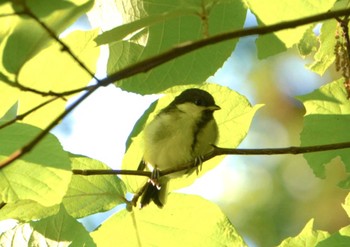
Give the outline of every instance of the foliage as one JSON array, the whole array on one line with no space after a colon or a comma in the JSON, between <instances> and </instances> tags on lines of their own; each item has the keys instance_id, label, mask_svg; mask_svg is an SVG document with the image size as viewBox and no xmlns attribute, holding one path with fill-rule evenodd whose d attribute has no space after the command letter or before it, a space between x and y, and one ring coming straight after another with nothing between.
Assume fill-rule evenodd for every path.
<instances>
[{"instance_id":1,"label":"foliage","mask_svg":"<svg viewBox=\"0 0 350 247\"><path fill-rule=\"evenodd\" d=\"M134 170L142 156L142 127L181 91L190 87L203 88L212 94L222 109L215 117L220 127L219 146L236 148L246 136L255 114L263 104L252 105L245 97L227 87L204 82L219 70L235 49L239 37L257 34L256 46L259 59L264 59L297 48L302 58L309 57L314 60L305 68L321 75L335 67L340 71L336 79L308 94L296 97L306 109L303 128L300 134L301 146L313 146L315 151L322 144L345 144L331 151L303 154L315 175L322 178L326 176L325 165L335 158L340 157L347 173L350 171L349 143L349 43L348 22L343 11L349 8L346 0L315 1L311 0L286 1L228 0L180 0L116 1L98 0L0 1L0 50L1 59L0 71L0 220L16 219L17 225L0 234L0 246L53 246L108 246L111 242L126 246L170 246L174 245L197 246L248 246L226 216L215 204L197 196L171 193L167 205L161 210L152 205L139 211L127 199L127 193L136 192L145 181L144 177L125 175L121 178L114 176L82 176L76 174L75 170L111 170L106 164L88 157L75 155L64 149L57 138L49 131L99 87L111 84L126 91L141 94L166 94L162 98L152 104L135 125L126 143L126 151L122 169ZM310 220L298 236L280 239L280 246L345 246L350 244L350 225L331 233L313 229L313 220ZM100 226L90 232L82 226L78 219L117 207L122 208ZM106 79L98 79L94 75L102 46L109 49ZM94 29L63 32L82 15L87 15ZM235 31L243 29L248 9L257 18L258 28L240 32ZM197 177L196 173L172 182L173 189L190 185ZM115 13L108 19L107 12L118 9L124 24L106 27L101 22L114 23ZM223 157L215 157L203 165L201 176L218 165ZM349 189L350 176L340 183L342 188ZM342 206L349 216L349 195ZM285 22L284 30L268 27ZM288 26L288 21L302 20L297 26ZM74 103L67 105L67 99L79 95ZM318 21L306 19L315 14ZM88 85L94 79L96 84Z\"/></svg>"}]
</instances>

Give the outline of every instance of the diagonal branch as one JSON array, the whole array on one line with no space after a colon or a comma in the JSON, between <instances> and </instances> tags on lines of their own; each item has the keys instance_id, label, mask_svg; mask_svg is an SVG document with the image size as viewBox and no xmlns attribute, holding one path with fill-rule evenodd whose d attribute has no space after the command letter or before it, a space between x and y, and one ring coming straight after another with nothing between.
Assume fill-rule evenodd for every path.
<instances>
[{"instance_id":1,"label":"diagonal branch","mask_svg":"<svg viewBox=\"0 0 350 247\"><path fill-rule=\"evenodd\" d=\"M0 72L0 81L11 87L16 88L22 91L27 92L31 92L40 95L44 97L49 96L62 97L67 96L78 93L83 91L88 90L94 86L89 86L78 88L63 92L47 91L41 91L34 88L29 87L25 86L19 82L18 78L16 77L15 81L10 80L6 75Z\"/></svg>"},{"instance_id":2,"label":"diagonal branch","mask_svg":"<svg viewBox=\"0 0 350 247\"><path fill-rule=\"evenodd\" d=\"M7 76L0 72L0 76L1 82L2 82L9 86L13 88L16 88L22 91L27 92L36 93L34 94L40 95L44 97L49 96L63 97L64 95L64 93L58 93L53 91L49 91L47 92L38 90L34 88L28 87L20 83L17 76L16 77L15 81L11 81ZM77 89L80 90L82 89ZM71 92L74 90L70 91ZM75 89L74 91L76 91ZM80 92L79 90L78 92Z\"/></svg>"},{"instance_id":3,"label":"diagonal branch","mask_svg":"<svg viewBox=\"0 0 350 247\"><path fill-rule=\"evenodd\" d=\"M66 116L82 102L101 86L106 86L116 81L127 78L140 73L145 72L178 57L204 47L228 40L251 35L261 35L308 24L342 16L350 15L350 9L346 9L324 13L291 21L284 22L268 26L250 28L221 34L197 41L179 45L176 47L159 55L141 61L122 69L102 80L98 80L88 69L49 28L27 8L25 8L25 12L42 26L50 35L54 39L63 46L63 50L68 52L72 57L76 61L94 78L99 82L90 88L76 101L66 109L67 110L55 118L48 127L47 127L32 140L20 149L11 154L8 158L0 162L0 169L11 163L33 149L37 143L41 141L49 132L53 128Z\"/></svg>"},{"instance_id":4,"label":"diagonal branch","mask_svg":"<svg viewBox=\"0 0 350 247\"><path fill-rule=\"evenodd\" d=\"M27 7L26 1L19 1L22 5L24 14L27 15L37 22L50 36L53 39L59 44L62 46L61 50L67 52L75 62L77 62L81 68L85 71L93 78L97 81L99 81L99 80L95 75L71 50L62 40L60 40L58 36L42 21L34 14L28 6Z\"/></svg>"},{"instance_id":5,"label":"diagonal branch","mask_svg":"<svg viewBox=\"0 0 350 247\"><path fill-rule=\"evenodd\" d=\"M28 111L16 116L16 117L0 125L0 129L4 128L14 123L19 120L22 120L29 115L37 110L54 101L58 99L60 97L54 97L36 106L29 110Z\"/></svg>"},{"instance_id":6,"label":"diagonal branch","mask_svg":"<svg viewBox=\"0 0 350 247\"><path fill-rule=\"evenodd\" d=\"M282 148L251 149L240 149L222 148L214 146L213 151L201 157L202 162L207 161L217 156L226 155L273 155L290 154L294 155L301 154L334 150L345 149L350 148L350 142L341 143L311 146L297 147L294 146ZM73 169L72 172L76 175L82 175L86 176L91 175L130 175L151 177L151 172L131 170L87 170ZM192 161L177 167L171 168L164 170L160 171L160 176L164 176L169 174L178 172L183 171L190 170L198 166L198 162Z\"/></svg>"},{"instance_id":7,"label":"diagonal branch","mask_svg":"<svg viewBox=\"0 0 350 247\"><path fill-rule=\"evenodd\" d=\"M55 118L46 128L30 141L25 145L21 148L15 151L11 154L4 160L0 162L0 169L1 169L13 162L32 150L49 132L52 129L66 116L82 102L96 90L98 89L97 85L90 90L86 92L76 101L71 105L62 113Z\"/></svg>"},{"instance_id":8,"label":"diagonal branch","mask_svg":"<svg viewBox=\"0 0 350 247\"><path fill-rule=\"evenodd\" d=\"M342 16L350 15L350 9L341 9L343 10L334 11L311 16L290 21L283 22L267 26L255 27L219 34L211 37L192 42L188 42L178 45L172 49L160 54L136 63L112 74L106 78L100 81L101 85L105 86L119 80L127 78L140 73L146 72L153 68L186 54L204 47L212 45L232 39L254 35L262 35L287 29L295 28L299 26L305 25L330 19Z\"/></svg>"}]
</instances>

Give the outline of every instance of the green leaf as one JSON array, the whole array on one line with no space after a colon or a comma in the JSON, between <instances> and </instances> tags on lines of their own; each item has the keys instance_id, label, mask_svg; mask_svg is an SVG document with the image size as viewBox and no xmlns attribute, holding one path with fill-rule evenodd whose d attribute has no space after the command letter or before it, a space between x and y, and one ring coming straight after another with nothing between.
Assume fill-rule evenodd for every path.
<instances>
[{"instance_id":1,"label":"green leaf","mask_svg":"<svg viewBox=\"0 0 350 247\"><path fill-rule=\"evenodd\" d=\"M337 0L332 9L334 11L348 8L350 6L350 2L347 0Z\"/></svg>"},{"instance_id":2,"label":"green leaf","mask_svg":"<svg viewBox=\"0 0 350 247\"><path fill-rule=\"evenodd\" d=\"M44 49L38 54L23 66L18 78L22 85L31 88L44 92L48 92L52 91L60 93L86 86L91 80L91 76L77 63L66 53L62 51L59 44L55 43ZM75 31L62 40L80 60L93 72L95 72L97 60L100 54L100 48L97 48L93 40L97 35L99 30L94 30L90 31ZM19 100L19 114L23 113L50 99L35 93L27 92L22 92L12 88L0 82L0 89L2 93L2 99L4 103L3 107L9 107ZM23 122L44 128L61 112L65 110L66 100L74 95L64 97L67 99L59 99L45 106L34 112L25 118Z\"/></svg>"},{"instance_id":3,"label":"green leaf","mask_svg":"<svg viewBox=\"0 0 350 247\"><path fill-rule=\"evenodd\" d=\"M338 186L341 188L346 189L350 189L350 176L347 176L347 178L338 183Z\"/></svg>"},{"instance_id":4,"label":"green leaf","mask_svg":"<svg viewBox=\"0 0 350 247\"><path fill-rule=\"evenodd\" d=\"M18 102L18 100L19 90L8 86L0 79L0 88L1 96L0 115L2 116L6 114L10 108ZM1 21L1 17L0 19Z\"/></svg>"},{"instance_id":5,"label":"green leaf","mask_svg":"<svg viewBox=\"0 0 350 247\"><path fill-rule=\"evenodd\" d=\"M5 38L12 29L12 27L15 21L12 17L12 19L8 18L0 18L0 26L2 27L0 30L0 44L2 43ZM3 15L9 14L7 15L9 15L13 13L14 11L12 7L12 1L6 1L2 0L1 2L0 0L0 13Z\"/></svg>"},{"instance_id":6,"label":"green leaf","mask_svg":"<svg viewBox=\"0 0 350 247\"><path fill-rule=\"evenodd\" d=\"M31 223L33 230L37 233L32 241L35 243L39 243L44 236L47 242L57 245L60 243L65 244L69 243L69 246L96 246L93 241L89 234L83 226L75 219L69 215L63 206L61 206L59 213L53 216Z\"/></svg>"},{"instance_id":7,"label":"green leaf","mask_svg":"<svg viewBox=\"0 0 350 247\"><path fill-rule=\"evenodd\" d=\"M12 203L21 200L27 199L36 201L45 206L51 206L60 203L65 194L71 179L70 162L67 154L62 147L55 136L48 134L43 140L36 145L32 151L0 170L0 191L3 202ZM42 131L35 127L24 124L14 124L0 131L0 154L1 160L7 159L9 155L15 151L20 149Z\"/></svg>"},{"instance_id":8,"label":"green leaf","mask_svg":"<svg viewBox=\"0 0 350 247\"><path fill-rule=\"evenodd\" d=\"M330 247L328 246L337 247L341 247L350 246L350 236L345 236L338 233L336 233L334 234L328 238L322 241L317 244L317 247Z\"/></svg>"},{"instance_id":9,"label":"green leaf","mask_svg":"<svg viewBox=\"0 0 350 247\"><path fill-rule=\"evenodd\" d=\"M214 84L203 84L200 88L207 91L212 94L215 100L216 104L220 106L221 110L215 112L214 116L218 124L219 130L219 139L217 145L221 147L228 147L233 148L238 146L240 142L244 139L249 129L253 117L255 113L262 105L257 105L252 107L245 97L228 88ZM143 152L143 137L141 132L138 136L133 138L132 144L127 151L123 160L123 169L129 169L133 170L137 169L139 163L142 158ZM177 95L189 87L180 86L169 89L167 95L158 100L158 103L154 111L150 116L146 115L141 117L146 117L149 121L153 120L154 116L163 108L169 104ZM185 187L192 183L198 176L194 173L183 178L172 180L170 184L170 190ZM123 179L133 192L138 190L145 182L145 178L141 178L134 176L124 176ZM202 169L199 175L202 175L219 164L223 157L219 156L212 159L204 163Z\"/></svg>"},{"instance_id":10,"label":"green leaf","mask_svg":"<svg viewBox=\"0 0 350 247\"><path fill-rule=\"evenodd\" d=\"M277 246L281 247L300 246L319 246L318 243L327 238L330 234L324 231L317 231L313 230L313 224L314 220L313 219L308 222L304 228L299 234L298 236L294 237L290 237L286 239L279 245Z\"/></svg>"},{"instance_id":11,"label":"green leaf","mask_svg":"<svg viewBox=\"0 0 350 247\"><path fill-rule=\"evenodd\" d=\"M112 175L102 175L88 176L74 175L70 184L66 195L63 200L63 203L69 214L76 218L80 218L94 213L106 211L111 209L117 205L125 202L126 187L119 177ZM111 170L108 166L99 161L89 158L81 156L72 156L71 159L73 169L88 169Z\"/></svg>"},{"instance_id":12,"label":"green leaf","mask_svg":"<svg viewBox=\"0 0 350 247\"><path fill-rule=\"evenodd\" d=\"M130 40L125 40L114 43L110 46L111 51L108 63L108 74L111 74L134 63L159 54L183 43L197 40L220 33L242 28L245 20L246 11L240 1L207 1L203 4L198 1L167 0L167 1L154 0L150 1L141 1L132 8L133 16L141 21L145 18L153 18L157 19L157 23L153 24ZM197 84L201 83L218 70L231 54L238 40L230 40L222 43L203 48L180 57L147 72L116 82L116 85L125 90L143 94L158 93L172 86L177 85ZM173 10L188 9L184 13L192 12L192 15L186 16L181 15L173 18L164 17L162 22L157 18L166 13L172 13ZM132 15L130 12L124 14Z\"/></svg>"},{"instance_id":13,"label":"green leaf","mask_svg":"<svg viewBox=\"0 0 350 247\"><path fill-rule=\"evenodd\" d=\"M323 1L313 0L300 0L290 1L284 0L280 1L270 0L265 1L255 0L245 0L249 8L264 25L270 25L286 21L298 19L309 16L326 12L333 6L335 0L327 0ZM284 43L287 48L291 48L295 44L299 42L303 36L305 32L312 24L310 25L306 25L291 29L281 31L273 33L278 39ZM258 46L258 50L263 50L268 47L264 46Z\"/></svg>"},{"instance_id":14,"label":"green leaf","mask_svg":"<svg viewBox=\"0 0 350 247\"><path fill-rule=\"evenodd\" d=\"M62 47L50 37L42 27L29 18L22 19L17 16L0 18L0 22L6 18L5 26L12 24L13 28L5 33L0 50L0 56L4 57L3 63L0 63L0 69L1 73L0 82L4 81L6 83L0 83L1 99L0 115L4 114L6 111L18 101L19 105L18 114L23 113L50 99L37 94L21 91L6 84L17 79L24 86L45 92L55 91L60 93L86 86L91 80L91 76L86 73L66 52L62 51ZM56 0L48 2L40 0L28 2L29 6L36 15L40 17L51 30L58 33L69 25L90 7L93 1L77 0L64 2ZM99 56L99 49L93 40L98 35L98 30L84 32L80 31L73 32L62 40L78 58L93 72L95 72L97 60ZM52 120L56 116L65 109L66 100L62 99L58 99L26 117L23 121L42 128L47 126ZM32 32L28 37L28 30ZM14 74L18 74L17 78ZM16 5L20 10L22 9Z\"/></svg>"},{"instance_id":15,"label":"green leaf","mask_svg":"<svg viewBox=\"0 0 350 247\"><path fill-rule=\"evenodd\" d=\"M76 218L81 218L92 214L109 210L117 205L125 202L125 195L126 191L124 183L117 176L109 175L83 176L74 174L62 202L65 208L69 214ZM24 200L13 203L7 203L0 211L0 220L12 218L24 221L39 219L50 216L58 212L60 204L49 207L45 207L37 202L29 200ZM89 169L110 170L110 168L101 162L87 157L71 155L72 169Z\"/></svg>"},{"instance_id":16,"label":"green leaf","mask_svg":"<svg viewBox=\"0 0 350 247\"><path fill-rule=\"evenodd\" d=\"M16 118L18 109L18 102L16 102L0 119L0 123L2 122L6 122L11 120L15 118Z\"/></svg>"},{"instance_id":17,"label":"green leaf","mask_svg":"<svg viewBox=\"0 0 350 247\"><path fill-rule=\"evenodd\" d=\"M23 86L31 87L44 92L54 91L59 93L79 88L87 85L92 78L84 69L66 53L61 50L62 47L59 44L55 43L45 49L24 66L19 76L19 81L23 81ZM77 30L71 33L62 40L81 61L83 61L84 65L94 73L97 61L100 54L100 49L97 48L93 40L98 34L99 30L95 29L96 30L84 31ZM49 62L51 63L46 62L50 56L56 58ZM38 73L39 69L42 73Z\"/></svg>"},{"instance_id":18,"label":"green leaf","mask_svg":"<svg viewBox=\"0 0 350 247\"><path fill-rule=\"evenodd\" d=\"M101 45L116 42L123 39L128 35L150 26L164 22L177 17L184 16L189 15L187 16L193 15L193 11L189 11L189 9L181 9L175 8L168 12L162 13L157 15L147 16L139 20L122 25L105 32L98 36L95 40L98 45Z\"/></svg>"},{"instance_id":19,"label":"green leaf","mask_svg":"<svg viewBox=\"0 0 350 247\"><path fill-rule=\"evenodd\" d=\"M34 56L49 43L53 40L45 30L34 20L25 15L19 15L18 18L10 19L12 26L11 32L7 32L8 37L3 51L0 49L0 54L3 59L4 68L10 73L17 74L25 63ZM27 6L34 15L39 18L48 26L53 33L58 34L69 26L80 16L92 6L93 2L92 0L84 1L80 0L66 1L54 0L50 1L40 0L35 1L30 1L26 2ZM16 1L13 6L18 12L23 11L23 7L21 1ZM28 30L30 30L30 35L28 35Z\"/></svg>"},{"instance_id":20,"label":"green leaf","mask_svg":"<svg viewBox=\"0 0 350 247\"><path fill-rule=\"evenodd\" d=\"M0 220L11 219L16 219L22 221L38 220L55 214L59 211L59 205L55 205L50 207L46 207L42 205L35 201L29 200L22 200L12 203L8 203L0 209Z\"/></svg>"},{"instance_id":21,"label":"green leaf","mask_svg":"<svg viewBox=\"0 0 350 247\"><path fill-rule=\"evenodd\" d=\"M95 242L99 246L109 246L109 243L117 243L121 246L151 246L191 246L195 243L196 246L246 246L242 239L227 218L216 205L197 196L193 196L178 194L174 194L169 197L169 203L161 210L154 205L150 205L141 210L135 209L131 212L124 210L114 215L101 225L96 231L91 234Z\"/></svg>"},{"instance_id":22,"label":"green leaf","mask_svg":"<svg viewBox=\"0 0 350 247\"><path fill-rule=\"evenodd\" d=\"M346 142L348 142L350 138L350 127L349 123L350 119L350 106L346 91L345 91L342 79L334 82L330 83L311 93L306 95L297 97L304 105L306 109L306 113L304 117L304 127L300 137L302 146L308 146ZM314 172L316 176L323 178L325 175L325 166L329 161L338 156L342 159L347 171L350 172L350 155L348 150L344 149L342 150L338 150L305 154L303 155Z\"/></svg>"},{"instance_id":23,"label":"green leaf","mask_svg":"<svg viewBox=\"0 0 350 247\"><path fill-rule=\"evenodd\" d=\"M14 228L0 235L0 246L41 246L44 242L46 246L96 246L89 234L83 226L67 213L63 206L61 206L60 210L57 214L38 221L18 225Z\"/></svg>"},{"instance_id":24,"label":"green leaf","mask_svg":"<svg viewBox=\"0 0 350 247\"><path fill-rule=\"evenodd\" d=\"M317 246L318 247L326 247L330 246L335 247L340 247L349 246L350 244L350 226L346 226L330 236L330 237L320 242Z\"/></svg>"},{"instance_id":25,"label":"green leaf","mask_svg":"<svg viewBox=\"0 0 350 247\"><path fill-rule=\"evenodd\" d=\"M329 20L331 21L327 21L322 25L320 37L320 46L314 57L315 61L307 66L309 69L320 75L323 75L327 68L332 65L335 59L334 48L336 43L335 32L337 28L337 21L333 20Z\"/></svg>"},{"instance_id":26,"label":"green leaf","mask_svg":"<svg viewBox=\"0 0 350 247\"><path fill-rule=\"evenodd\" d=\"M138 137L136 136L140 134L149 118L150 114L155 110L158 103L158 100L156 100L156 101L152 103L139 119L138 119L133 128L127 139L126 144L126 146L125 150L127 151L132 142L133 138Z\"/></svg>"},{"instance_id":27,"label":"green leaf","mask_svg":"<svg viewBox=\"0 0 350 247\"><path fill-rule=\"evenodd\" d=\"M9 0L0 0L0 6L4 4L7 4L12 2Z\"/></svg>"},{"instance_id":28,"label":"green leaf","mask_svg":"<svg viewBox=\"0 0 350 247\"><path fill-rule=\"evenodd\" d=\"M304 34L298 45L298 49L299 53L302 57L304 57L317 50L318 40L313 30L313 26L312 25Z\"/></svg>"},{"instance_id":29,"label":"green leaf","mask_svg":"<svg viewBox=\"0 0 350 247\"><path fill-rule=\"evenodd\" d=\"M346 212L349 218L350 218L350 194L348 194L345 200L344 204L342 204L342 206Z\"/></svg>"},{"instance_id":30,"label":"green leaf","mask_svg":"<svg viewBox=\"0 0 350 247\"><path fill-rule=\"evenodd\" d=\"M259 60L260 59L264 59L270 56L272 56L280 53L286 51L286 49L285 44L278 39L274 34L266 34L268 35L260 36L256 41L256 46L258 47L257 51ZM263 49L261 48L264 47Z\"/></svg>"}]
</instances>

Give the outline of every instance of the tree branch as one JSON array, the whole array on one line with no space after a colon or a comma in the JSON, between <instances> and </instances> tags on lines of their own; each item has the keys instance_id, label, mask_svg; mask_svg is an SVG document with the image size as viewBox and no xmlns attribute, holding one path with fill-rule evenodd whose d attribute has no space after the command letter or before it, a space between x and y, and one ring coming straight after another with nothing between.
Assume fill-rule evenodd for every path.
<instances>
[{"instance_id":1,"label":"tree branch","mask_svg":"<svg viewBox=\"0 0 350 247\"><path fill-rule=\"evenodd\" d=\"M217 156L226 155L273 155L290 154L294 155L301 154L317 152L344 149L350 148L350 142L341 143L311 146L297 147L294 146L282 148L251 149L240 149L222 148L214 146L213 151L201 157L201 161L204 162L209 160ZM130 175L151 177L151 172L132 170L87 170L73 169L72 172L76 175L82 175L86 176L93 175ZM174 173L195 168L198 166L198 162L194 161L185 164L177 167L167 169L160 171L160 176L163 176Z\"/></svg>"},{"instance_id":2,"label":"tree branch","mask_svg":"<svg viewBox=\"0 0 350 247\"><path fill-rule=\"evenodd\" d=\"M0 164L0 170L25 154L31 151L49 132L52 129L66 116L90 95L96 90L98 89L97 85L90 90L85 93L76 101L71 105L62 113L51 122L46 128L30 141L25 145L21 148L15 151L11 154L6 159L1 161Z\"/></svg>"},{"instance_id":3,"label":"tree branch","mask_svg":"<svg viewBox=\"0 0 350 247\"><path fill-rule=\"evenodd\" d=\"M59 97L63 98L64 96L68 96L74 94L87 90L88 90L94 86L91 86L83 87L67 91L63 92L59 92L51 91L51 90L46 92L38 90L37 89L28 87L23 85L19 82L17 78L16 79L15 81L11 81L7 76L0 72L0 76L1 82L2 82L11 87L16 88L22 91L27 92L31 92L40 95L44 97L49 96Z\"/></svg>"},{"instance_id":4,"label":"tree branch","mask_svg":"<svg viewBox=\"0 0 350 247\"><path fill-rule=\"evenodd\" d=\"M72 169L73 174L76 175L90 176L91 175L127 175L144 176L149 177L151 176L151 172L146 171L128 170L117 170L91 169L86 170L78 169Z\"/></svg>"},{"instance_id":5,"label":"tree branch","mask_svg":"<svg viewBox=\"0 0 350 247\"><path fill-rule=\"evenodd\" d=\"M141 61L122 69L102 80L98 80L88 69L70 50L55 34L52 30L48 27L25 6L25 13L38 22L49 34L56 41L62 46L62 50L67 51L78 64L94 78L98 81L98 84L92 86L76 101L66 109L66 111L61 114L47 127L32 140L20 149L17 150L6 159L0 162L0 169L11 163L33 149L37 143L45 137L53 127L54 127L66 116L90 95L101 86L106 86L116 81L130 77L139 73L145 72L178 57L204 47L228 40L236 38L259 34L261 35L312 23L342 16L350 15L350 9L346 9L324 13L308 17L267 26L251 28L221 34L197 41L178 45L174 48L159 55Z\"/></svg>"},{"instance_id":6,"label":"tree branch","mask_svg":"<svg viewBox=\"0 0 350 247\"><path fill-rule=\"evenodd\" d=\"M18 80L17 75L15 81L11 81L7 76L0 72L0 76L1 82L2 82L11 87L16 88L22 91L27 92L31 92L44 97L49 96L61 97L65 96L65 92L63 93L59 93L52 91L50 91L46 92L42 91L22 85ZM79 90L81 90L80 88ZM72 94L71 92L70 94Z\"/></svg>"},{"instance_id":7,"label":"tree branch","mask_svg":"<svg viewBox=\"0 0 350 247\"><path fill-rule=\"evenodd\" d=\"M22 120L29 115L37 110L54 101L58 99L60 97L54 97L56 98L52 98L44 102L29 110L28 111L16 116L16 117L11 120L8 121L0 125L0 129L4 128L14 123L19 120Z\"/></svg>"},{"instance_id":8,"label":"tree branch","mask_svg":"<svg viewBox=\"0 0 350 247\"><path fill-rule=\"evenodd\" d=\"M105 86L119 80L127 78L142 72L146 72L153 68L186 54L204 47L212 45L232 39L254 35L262 35L283 30L330 19L342 16L350 15L350 9L344 9L342 10L334 11L320 14L295 20L283 22L267 26L255 27L220 34L196 41L183 43L178 45L172 49L160 54L136 63L112 74L106 78L100 81L101 85Z\"/></svg>"},{"instance_id":9,"label":"tree branch","mask_svg":"<svg viewBox=\"0 0 350 247\"><path fill-rule=\"evenodd\" d=\"M59 44L62 46L61 50L67 52L75 62L77 62L81 68L85 71L93 78L97 81L99 81L99 80L95 75L71 50L64 42L60 40L56 34L42 21L34 14L28 6L27 7L26 1L19 1L22 5L24 14L27 15L36 21L50 36L53 39Z\"/></svg>"}]
</instances>

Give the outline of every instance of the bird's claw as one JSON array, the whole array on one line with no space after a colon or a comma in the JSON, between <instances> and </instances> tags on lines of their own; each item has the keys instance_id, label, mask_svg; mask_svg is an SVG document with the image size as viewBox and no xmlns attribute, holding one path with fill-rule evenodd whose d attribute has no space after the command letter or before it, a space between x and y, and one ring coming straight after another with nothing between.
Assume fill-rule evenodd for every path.
<instances>
[{"instance_id":1,"label":"bird's claw","mask_svg":"<svg viewBox=\"0 0 350 247\"><path fill-rule=\"evenodd\" d=\"M152 172L151 176L148 181L149 182L159 190L161 189L161 186L159 182L160 174L160 170L156 168L154 168Z\"/></svg>"},{"instance_id":2,"label":"bird's claw","mask_svg":"<svg viewBox=\"0 0 350 247\"><path fill-rule=\"evenodd\" d=\"M193 172L193 168L195 168L197 176L201 170L202 172L202 166L204 157L203 156L199 156L195 158L192 166L188 170L186 173L191 173Z\"/></svg>"}]
</instances>

